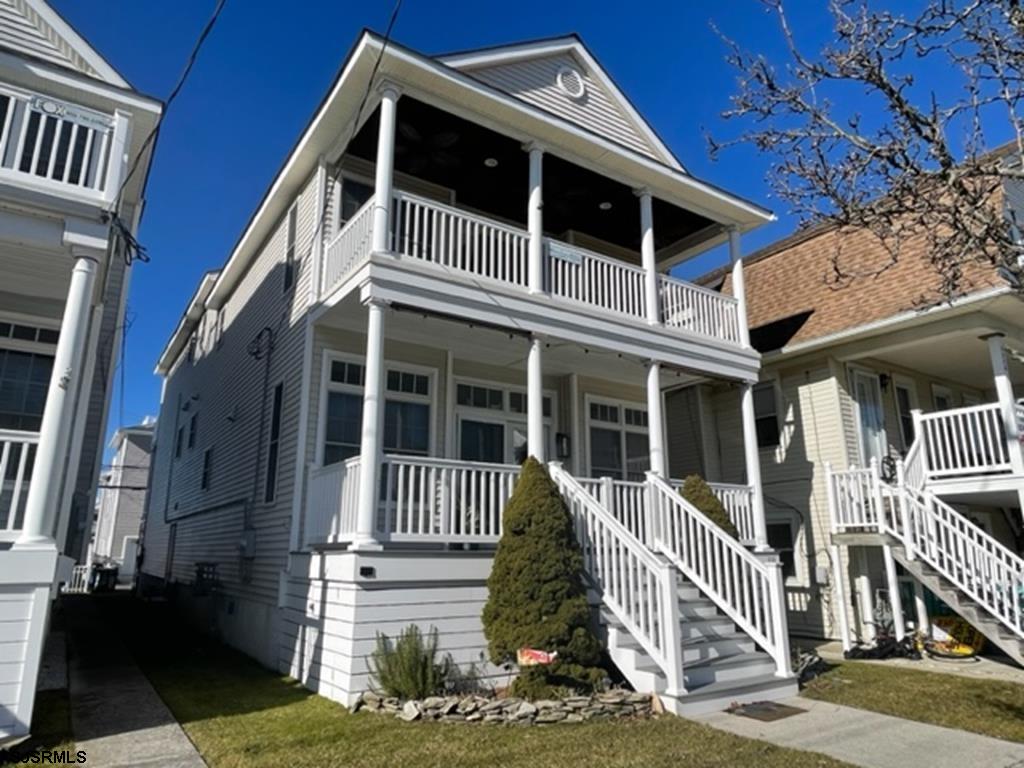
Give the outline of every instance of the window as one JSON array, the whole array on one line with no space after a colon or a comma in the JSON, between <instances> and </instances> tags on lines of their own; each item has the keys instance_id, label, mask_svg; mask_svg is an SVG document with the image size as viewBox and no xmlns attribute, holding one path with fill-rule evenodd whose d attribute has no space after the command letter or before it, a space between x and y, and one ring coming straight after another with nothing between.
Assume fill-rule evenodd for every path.
<instances>
[{"instance_id":1,"label":"window","mask_svg":"<svg viewBox=\"0 0 1024 768\"><path fill-rule=\"evenodd\" d=\"M53 366L52 356L20 351L0 349L0 428L29 431L38 431L40 427Z\"/></svg>"},{"instance_id":2,"label":"window","mask_svg":"<svg viewBox=\"0 0 1024 768\"><path fill-rule=\"evenodd\" d=\"M790 520L774 522L768 521L766 525L768 544L772 549L776 551L782 563L783 575L785 579L795 579L797 575L796 568L795 548L796 532Z\"/></svg>"},{"instance_id":3,"label":"window","mask_svg":"<svg viewBox=\"0 0 1024 768\"><path fill-rule=\"evenodd\" d=\"M912 413L915 401L911 388L908 384L898 382L894 383L894 394L904 450L909 449L915 438L915 433Z\"/></svg>"},{"instance_id":4,"label":"window","mask_svg":"<svg viewBox=\"0 0 1024 768\"><path fill-rule=\"evenodd\" d=\"M370 198L375 191L371 185L347 177L342 180L339 216L339 228L349 221Z\"/></svg>"},{"instance_id":5,"label":"window","mask_svg":"<svg viewBox=\"0 0 1024 768\"><path fill-rule=\"evenodd\" d=\"M512 413L523 414L527 413L527 394L522 391L511 391L509 394L509 409ZM552 413L552 398L544 395L543 400L542 410L544 418L550 418Z\"/></svg>"},{"instance_id":6,"label":"window","mask_svg":"<svg viewBox=\"0 0 1024 768\"><path fill-rule=\"evenodd\" d=\"M273 396L265 484L265 502L272 502L276 497L277 472L279 451L283 400L283 383L279 383L275 388Z\"/></svg>"},{"instance_id":7,"label":"window","mask_svg":"<svg viewBox=\"0 0 1024 768\"><path fill-rule=\"evenodd\" d=\"M198 338L196 333L194 330L189 339L187 351L187 361L192 365L196 359L196 353L198 342Z\"/></svg>"},{"instance_id":8,"label":"window","mask_svg":"<svg viewBox=\"0 0 1024 768\"><path fill-rule=\"evenodd\" d=\"M294 282L297 220L297 205L293 204L287 216L286 247L283 290L288 291L292 286Z\"/></svg>"},{"instance_id":9,"label":"window","mask_svg":"<svg viewBox=\"0 0 1024 768\"><path fill-rule=\"evenodd\" d=\"M932 389L934 405L936 411L942 411L952 409L954 405L953 391L948 388L937 384L933 384Z\"/></svg>"},{"instance_id":10,"label":"window","mask_svg":"<svg viewBox=\"0 0 1024 768\"><path fill-rule=\"evenodd\" d=\"M184 440L184 426L180 426L177 431L175 442L175 458L181 458Z\"/></svg>"},{"instance_id":11,"label":"window","mask_svg":"<svg viewBox=\"0 0 1024 768\"><path fill-rule=\"evenodd\" d=\"M212 464L213 448L208 448L204 453L200 487L203 490L208 490L211 482Z\"/></svg>"},{"instance_id":12,"label":"window","mask_svg":"<svg viewBox=\"0 0 1024 768\"><path fill-rule=\"evenodd\" d=\"M196 446L197 432L197 425L198 413L192 415L189 423L188 444L188 449L192 449Z\"/></svg>"},{"instance_id":13,"label":"window","mask_svg":"<svg viewBox=\"0 0 1024 768\"><path fill-rule=\"evenodd\" d=\"M588 407L590 472L592 476L632 480L642 480L649 467L648 415L644 408L595 401L591 401Z\"/></svg>"},{"instance_id":14,"label":"window","mask_svg":"<svg viewBox=\"0 0 1024 768\"><path fill-rule=\"evenodd\" d=\"M458 457L463 460L496 463L523 463L529 453L526 418L528 407L527 393L521 389L513 389L502 384L458 382L456 386L456 427ZM553 399L550 395L542 395L543 442L551 451Z\"/></svg>"},{"instance_id":15,"label":"window","mask_svg":"<svg viewBox=\"0 0 1024 768\"><path fill-rule=\"evenodd\" d=\"M405 369L389 368L385 375L386 396L384 407L384 448L385 452L428 456L430 447L431 403L431 377L427 374ZM362 364L341 360L332 360L329 365L324 433L323 464L328 465L357 455L360 451L365 370Z\"/></svg>"},{"instance_id":16,"label":"window","mask_svg":"<svg viewBox=\"0 0 1024 768\"><path fill-rule=\"evenodd\" d=\"M59 331L55 329L31 326L18 323L0 322L0 340L7 339L51 345L56 345L59 338Z\"/></svg>"},{"instance_id":17,"label":"window","mask_svg":"<svg viewBox=\"0 0 1024 768\"><path fill-rule=\"evenodd\" d=\"M776 391L774 382L766 382L754 386L753 393L756 431L758 446L763 448L779 446L780 434L778 419Z\"/></svg>"},{"instance_id":18,"label":"window","mask_svg":"<svg viewBox=\"0 0 1024 768\"><path fill-rule=\"evenodd\" d=\"M501 411L505 410L504 399L504 390L466 384L457 384L457 404L462 406Z\"/></svg>"}]
</instances>

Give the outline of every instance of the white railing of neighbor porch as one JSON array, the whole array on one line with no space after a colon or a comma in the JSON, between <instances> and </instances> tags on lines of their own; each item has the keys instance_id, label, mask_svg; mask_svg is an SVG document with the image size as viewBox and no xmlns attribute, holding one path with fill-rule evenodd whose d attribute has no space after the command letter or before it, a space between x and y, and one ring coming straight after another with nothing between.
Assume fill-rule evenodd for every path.
<instances>
[{"instance_id":1,"label":"white railing of neighbor porch","mask_svg":"<svg viewBox=\"0 0 1024 768\"><path fill-rule=\"evenodd\" d=\"M306 544L334 544L351 541L356 529L356 507L357 503L360 459L357 455L345 461L310 469L306 506L308 511L305 534Z\"/></svg>"},{"instance_id":2,"label":"white railing of neighbor porch","mask_svg":"<svg viewBox=\"0 0 1024 768\"><path fill-rule=\"evenodd\" d=\"M1024 559L1010 550L934 494L911 487L905 480L903 485L891 485L882 481L875 465L868 469L854 469L838 473L827 467L830 515L833 533L872 533L889 536L901 543L908 560L920 559L936 570L1017 636L1024 639Z\"/></svg>"},{"instance_id":3,"label":"white railing of neighbor porch","mask_svg":"<svg viewBox=\"0 0 1024 768\"><path fill-rule=\"evenodd\" d=\"M0 430L0 541L13 541L20 533L36 447L38 443L38 433L10 430Z\"/></svg>"},{"instance_id":4,"label":"white railing of neighbor porch","mask_svg":"<svg viewBox=\"0 0 1024 768\"><path fill-rule=\"evenodd\" d=\"M400 191L394 197L394 225L392 235L392 250L398 254L415 258L447 268L455 269L485 278L526 288L528 277L527 256L529 239L526 232L452 207Z\"/></svg>"},{"instance_id":5,"label":"white railing of neighbor porch","mask_svg":"<svg viewBox=\"0 0 1024 768\"><path fill-rule=\"evenodd\" d=\"M386 457L382 468L384 495L378 518L378 538L382 541L458 543L497 543L501 533L502 514L519 474L519 466L449 460L425 457L391 455Z\"/></svg>"},{"instance_id":6,"label":"white railing of neighbor porch","mask_svg":"<svg viewBox=\"0 0 1024 768\"><path fill-rule=\"evenodd\" d=\"M659 275L658 281L662 321L665 326L735 344L741 344L738 302L736 298L664 275Z\"/></svg>"},{"instance_id":7,"label":"white railing of neighbor porch","mask_svg":"<svg viewBox=\"0 0 1024 768\"><path fill-rule=\"evenodd\" d=\"M648 477L653 505L654 546L675 564L687 579L697 587L775 660L778 675L785 676L791 674L788 639L785 620L786 607L781 565L760 559L688 502L669 483L650 473Z\"/></svg>"},{"instance_id":8,"label":"white railing of neighbor porch","mask_svg":"<svg viewBox=\"0 0 1024 768\"><path fill-rule=\"evenodd\" d=\"M639 541L609 513L598 500L558 464L551 464L551 475L566 501L574 520L576 536L583 553L585 568L601 595L601 599L658 666L666 677L670 693L678 695L685 692L676 573L670 564L657 556Z\"/></svg>"},{"instance_id":9,"label":"white railing of neighbor porch","mask_svg":"<svg viewBox=\"0 0 1024 768\"><path fill-rule=\"evenodd\" d=\"M376 198L371 197L348 221L326 247L321 290L322 294L328 292L358 264L369 255L372 243L373 210Z\"/></svg>"},{"instance_id":10,"label":"white railing of neighbor porch","mask_svg":"<svg viewBox=\"0 0 1024 768\"><path fill-rule=\"evenodd\" d=\"M103 200L112 199L120 175L111 161L121 162L114 154L119 148L122 152L126 127L124 119L4 85L0 89L0 176L60 194L74 193Z\"/></svg>"},{"instance_id":11,"label":"white railing of neighbor porch","mask_svg":"<svg viewBox=\"0 0 1024 768\"><path fill-rule=\"evenodd\" d=\"M88 565L73 565L71 573L70 580L64 584L61 591L66 594L86 594L89 590L89 581L90 569Z\"/></svg>"},{"instance_id":12,"label":"white railing of neighbor porch","mask_svg":"<svg viewBox=\"0 0 1024 768\"><path fill-rule=\"evenodd\" d=\"M548 239L545 244L545 270L549 292L554 296L642 320L647 318L644 288L645 273L642 268L571 245Z\"/></svg>"},{"instance_id":13,"label":"white railing of neighbor porch","mask_svg":"<svg viewBox=\"0 0 1024 768\"><path fill-rule=\"evenodd\" d=\"M1001 409L998 402L925 414L920 417L921 437L924 441L926 464L929 477L934 479L959 477L970 475L1012 472L1012 465Z\"/></svg>"}]
</instances>

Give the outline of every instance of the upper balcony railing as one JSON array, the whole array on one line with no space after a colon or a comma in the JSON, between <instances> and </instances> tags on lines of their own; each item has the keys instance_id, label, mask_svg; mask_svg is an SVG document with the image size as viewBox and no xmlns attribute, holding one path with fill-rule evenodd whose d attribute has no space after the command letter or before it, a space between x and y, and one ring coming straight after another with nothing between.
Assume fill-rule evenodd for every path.
<instances>
[{"instance_id":1,"label":"upper balcony railing","mask_svg":"<svg viewBox=\"0 0 1024 768\"><path fill-rule=\"evenodd\" d=\"M919 417L919 439L923 445L923 464L926 477L930 480L940 480L982 475L1013 473L1015 457L1012 452L1021 450L1021 446L1013 446L1007 440L1001 407L998 403L985 404L924 414Z\"/></svg>"},{"instance_id":2,"label":"upper balcony railing","mask_svg":"<svg viewBox=\"0 0 1024 768\"><path fill-rule=\"evenodd\" d=\"M440 268L527 290L529 235L524 230L400 191L394 196L391 247L394 253L436 265ZM543 270L545 293L558 300L598 310L613 316L647 323L649 315L644 287L645 271L638 266L548 238L545 242ZM735 298L665 275L658 275L659 325L673 330L737 346L741 345L739 307ZM331 290L370 254L372 238L372 210L375 203L373 197L346 224L327 246L321 286L323 294Z\"/></svg>"},{"instance_id":3,"label":"upper balcony railing","mask_svg":"<svg viewBox=\"0 0 1024 768\"><path fill-rule=\"evenodd\" d=\"M121 115L109 115L56 99L0 84L0 180L52 194L97 203L113 201L120 184L128 121Z\"/></svg>"},{"instance_id":4,"label":"upper balcony railing","mask_svg":"<svg viewBox=\"0 0 1024 768\"><path fill-rule=\"evenodd\" d=\"M28 493L39 433L9 430L0 430L0 541L13 541L21 532L24 508Z\"/></svg>"}]
</instances>

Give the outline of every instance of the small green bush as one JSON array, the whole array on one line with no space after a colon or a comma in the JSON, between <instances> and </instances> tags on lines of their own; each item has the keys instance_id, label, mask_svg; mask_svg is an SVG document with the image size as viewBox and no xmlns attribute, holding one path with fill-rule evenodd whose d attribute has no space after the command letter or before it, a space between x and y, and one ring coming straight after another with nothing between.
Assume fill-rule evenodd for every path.
<instances>
[{"instance_id":1,"label":"small green bush","mask_svg":"<svg viewBox=\"0 0 1024 768\"><path fill-rule=\"evenodd\" d=\"M680 492L683 497L714 523L735 539L739 540L739 532L735 525L730 518L724 506L704 479L697 475L690 475L685 480Z\"/></svg>"},{"instance_id":2,"label":"small green bush","mask_svg":"<svg viewBox=\"0 0 1024 768\"><path fill-rule=\"evenodd\" d=\"M453 667L450 658L446 656L438 662L438 631L433 627L425 639L417 625L409 625L393 644L386 634L378 633L376 647L370 660L371 671L378 684L388 695L404 699L420 699L444 692Z\"/></svg>"},{"instance_id":3,"label":"small green bush","mask_svg":"<svg viewBox=\"0 0 1024 768\"><path fill-rule=\"evenodd\" d=\"M488 582L489 594L483 613L483 623L492 662L496 664L514 663L519 648L534 648L558 653L556 661L549 665L523 668L512 687L513 694L527 698L543 698L560 689L591 691L607 676L601 667L602 647L591 629L590 612L583 580L583 557L574 533L572 517L559 491L543 465L531 456L523 465L520 477L503 514L503 531Z\"/></svg>"}]
</instances>

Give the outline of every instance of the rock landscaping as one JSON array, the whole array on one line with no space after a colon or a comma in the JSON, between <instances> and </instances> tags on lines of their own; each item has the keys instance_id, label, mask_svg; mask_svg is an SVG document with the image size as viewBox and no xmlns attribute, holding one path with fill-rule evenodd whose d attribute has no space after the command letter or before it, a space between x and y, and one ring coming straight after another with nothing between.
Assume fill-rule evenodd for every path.
<instances>
[{"instance_id":1,"label":"rock landscaping","mask_svg":"<svg viewBox=\"0 0 1024 768\"><path fill-rule=\"evenodd\" d=\"M652 695L622 690L613 690L592 695L569 696L564 698L529 701L514 697L501 698L476 695L450 696L434 696L419 700L402 700L369 692L364 692L353 708L353 712L364 711L391 715L406 722L421 721L455 722L518 725L537 725L561 723L578 723L597 720L649 718L659 710Z\"/></svg>"}]
</instances>

